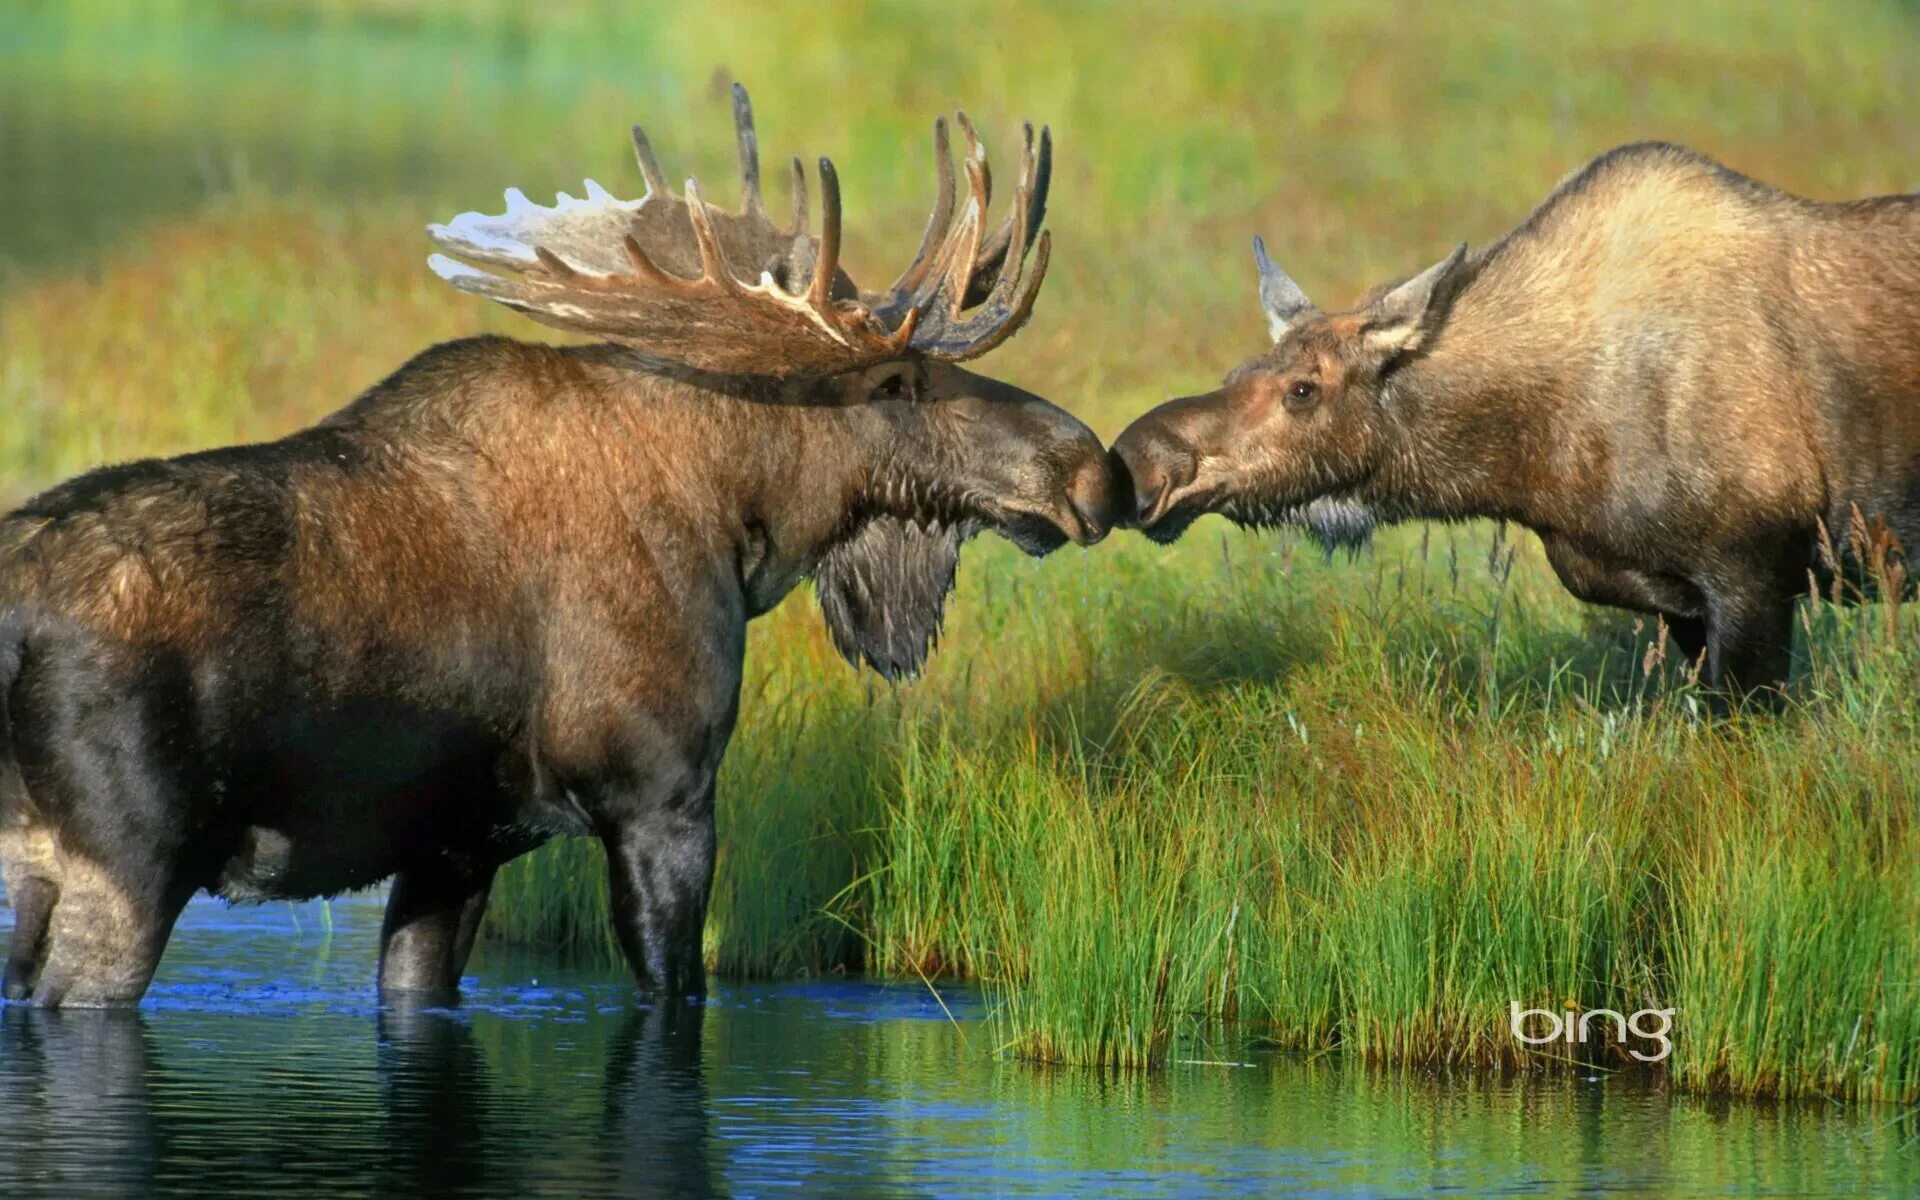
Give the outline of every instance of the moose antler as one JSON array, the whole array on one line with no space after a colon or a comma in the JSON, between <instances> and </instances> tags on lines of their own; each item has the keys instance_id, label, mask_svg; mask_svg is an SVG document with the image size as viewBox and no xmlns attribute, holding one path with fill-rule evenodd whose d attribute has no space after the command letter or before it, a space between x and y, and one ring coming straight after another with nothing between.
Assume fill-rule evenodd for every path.
<instances>
[{"instance_id":1,"label":"moose antler","mask_svg":"<svg viewBox=\"0 0 1920 1200\"><path fill-rule=\"evenodd\" d=\"M954 180L944 119L934 126L938 185L935 208L916 259L888 291L863 295L840 268L841 202L837 174L828 158L818 160L823 225L818 238L808 232L806 172L793 159L794 219L788 228L776 227L765 211L752 109L745 89L735 83L732 97L744 195L739 213L718 211L702 201L693 179L674 197L644 131L633 128L634 150L648 190L639 201L620 201L589 179L582 200L561 192L552 208L534 204L515 188L507 190L504 214L467 213L427 231L437 245L463 262L437 253L428 262L447 281L561 328L605 337L702 370L785 376L835 373L915 353L952 361L982 355L1010 337L1029 316L1048 262L1049 237L1040 232L1051 165L1050 135L1043 128L1036 157L1032 127L1027 125L1020 183L1008 218L983 246L981 233L991 189L985 153L964 113L956 116L966 142L967 202L955 221ZM741 278L735 264L749 266L755 278ZM1023 262L1038 237L1031 270Z\"/></svg>"},{"instance_id":2,"label":"moose antler","mask_svg":"<svg viewBox=\"0 0 1920 1200\"><path fill-rule=\"evenodd\" d=\"M872 299L875 314L888 323L919 313L919 334L913 340L915 348L934 357L957 359L985 353L1013 334L1029 316L1049 261L1050 235L1041 232L1051 171L1051 131L1042 128L1037 158L1032 125L1025 125L1021 175L1011 211L993 236L982 244L982 230L991 192L991 176L984 149L964 112L955 115L966 144L964 159L970 193L955 222L954 178L946 120L935 119L934 140L937 185L935 206L915 260L886 293ZM1038 236L1032 271L1023 277L1024 258Z\"/></svg>"}]
</instances>

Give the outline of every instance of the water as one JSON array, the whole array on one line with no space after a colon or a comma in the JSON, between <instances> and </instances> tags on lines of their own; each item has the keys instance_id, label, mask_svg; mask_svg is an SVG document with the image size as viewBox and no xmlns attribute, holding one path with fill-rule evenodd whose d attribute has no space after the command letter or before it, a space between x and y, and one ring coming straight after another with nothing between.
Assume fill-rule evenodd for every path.
<instances>
[{"instance_id":1,"label":"water","mask_svg":"<svg viewBox=\"0 0 1920 1200\"><path fill-rule=\"evenodd\" d=\"M1676 1100L1640 1084L1569 1077L1517 1082L1380 1073L1222 1044L1208 1056L1226 1065L1181 1065L1150 1077L1038 1068L996 1059L978 999L967 991L837 981L722 986L709 1004L682 1019L638 1003L624 978L483 948L459 1009L383 1010L372 987L380 899L362 895L322 905L231 908L204 898L189 906L146 1003L135 1013L0 1011L0 1196L293 1195L631 1196L1088 1195L1896 1195L1920 1195L1920 1127L1896 1113L1822 1106L1763 1107Z\"/></svg>"},{"instance_id":2,"label":"water","mask_svg":"<svg viewBox=\"0 0 1920 1200\"><path fill-rule=\"evenodd\" d=\"M1381 1073L1224 1043L1196 1056L1219 1062L1120 1078L999 1061L972 994L835 981L725 987L689 1020L637 1006L624 978L483 949L458 1011L384 1012L372 991L378 902L351 897L331 907L232 909L202 900L189 907L148 1001L137 1014L0 1012L0 1197L158 1194L616 1196L948 1194L1244 1195L1920 1195L1920 1116L1817 1104L1772 1107L1674 1098L1639 1083L1568 1076L1523 1081ZM729 179L723 93L679 126L661 113L722 64L649 35L657 9L572 7L557 16L504 6L501 21L409 16L410 5L306 13L291 5L183 5L89 11L11 0L0 32L0 279L92 271L152 224L183 220L250 188L342 205L384 202L407 228L493 199L508 181L549 190L588 175L633 187L623 129L636 116L652 122L673 167ZM863 117L830 139L867 214L903 221L897 243L911 246L924 193L923 117L953 99L992 105L991 84L947 73L901 110L913 136ZM919 73L948 47L907 41L912 21L878 7L833 26L810 53L865 37L845 58ZM759 62L733 62L752 83L785 66L777 45Z\"/></svg>"}]
</instances>

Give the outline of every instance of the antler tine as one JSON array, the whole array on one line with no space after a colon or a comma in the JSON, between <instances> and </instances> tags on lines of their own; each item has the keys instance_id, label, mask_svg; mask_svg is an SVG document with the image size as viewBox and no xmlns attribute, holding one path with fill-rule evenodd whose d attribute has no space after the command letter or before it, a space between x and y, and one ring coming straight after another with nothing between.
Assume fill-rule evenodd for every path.
<instances>
[{"instance_id":1,"label":"antler tine","mask_svg":"<svg viewBox=\"0 0 1920 1200\"><path fill-rule=\"evenodd\" d=\"M983 266L992 256L984 251L977 257L967 290L968 303L982 303L994 299L1004 299L1019 281L1029 243L1029 214L1036 163L1032 125L1023 123L1023 142L1021 168L1012 208L1002 225L1005 239L1000 249L997 274L990 289L984 284L989 272Z\"/></svg>"},{"instance_id":2,"label":"antler tine","mask_svg":"<svg viewBox=\"0 0 1920 1200\"><path fill-rule=\"evenodd\" d=\"M809 224L808 201L808 190L804 166L800 157L796 155L791 160L792 187L794 212L792 224L789 232L794 235L805 234Z\"/></svg>"},{"instance_id":3,"label":"antler tine","mask_svg":"<svg viewBox=\"0 0 1920 1200\"><path fill-rule=\"evenodd\" d=\"M682 279L660 269L645 253L636 239L629 233L623 239L623 245L637 280L664 291L686 293L697 289L699 281Z\"/></svg>"},{"instance_id":4,"label":"antler tine","mask_svg":"<svg viewBox=\"0 0 1920 1200\"><path fill-rule=\"evenodd\" d=\"M666 177L657 157L643 128L636 123L631 129L632 144L637 162L647 186L649 196L669 193Z\"/></svg>"},{"instance_id":5,"label":"antler tine","mask_svg":"<svg viewBox=\"0 0 1920 1200\"><path fill-rule=\"evenodd\" d=\"M956 110L955 120L961 131L966 144L966 156L970 178L974 169L973 164L978 163L979 183L977 191L983 213L991 198L992 183L990 167L986 159L983 143L979 139L972 123L964 111Z\"/></svg>"},{"instance_id":6,"label":"antler tine","mask_svg":"<svg viewBox=\"0 0 1920 1200\"><path fill-rule=\"evenodd\" d=\"M751 104L747 91L741 83L735 82L732 86L733 112L742 174L742 213L765 214L761 189L758 145Z\"/></svg>"},{"instance_id":7,"label":"antler tine","mask_svg":"<svg viewBox=\"0 0 1920 1200\"><path fill-rule=\"evenodd\" d=\"M821 157L818 162L822 196L823 225L808 297L809 305L822 314L831 313L831 292L838 266L841 237L841 199L836 170L828 157Z\"/></svg>"},{"instance_id":8,"label":"antler tine","mask_svg":"<svg viewBox=\"0 0 1920 1200\"><path fill-rule=\"evenodd\" d=\"M688 178L684 191L689 218L693 228L701 262L703 284L712 284L723 290L736 292L741 290L739 281L735 279L726 263L706 205L700 198L695 180Z\"/></svg>"},{"instance_id":9,"label":"antler tine","mask_svg":"<svg viewBox=\"0 0 1920 1200\"><path fill-rule=\"evenodd\" d=\"M1034 155L1032 127L1027 122L1023 127L1025 142L1020 192L1025 194L1026 206L1021 251L1031 246L1044 223L1052 163L1051 128L1043 126L1040 131L1037 160ZM974 265L974 277L969 288L967 299L969 305L984 302L990 290L988 280L1005 271L1007 251L1013 240L1016 214L1010 214L983 245Z\"/></svg>"},{"instance_id":10,"label":"antler tine","mask_svg":"<svg viewBox=\"0 0 1920 1200\"><path fill-rule=\"evenodd\" d=\"M943 320L957 320L964 309L979 245L982 226L990 199L991 179L984 148L966 115L959 111L955 116L966 143L964 161L969 187L968 202L951 237L935 295L947 301L948 310L943 316Z\"/></svg>"},{"instance_id":11,"label":"antler tine","mask_svg":"<svg viewBox=\"0 0 1920 1200\"><path fill-rule=\"evenodd\" d=\"M1027 237L1030 245L1038 235L1044 220L1049 193L1052 164L1052 140L1049 126L1043 125L1040 130L1037 160L1031 188L1032 196L1028 217Z\"/></svg>"},{"instance_id":12,"label":"antler tine","mask_svg":"<svg viewBox=\"0 0 1920 1200\"><path fill-rule=\"evenodd\" d=\"M557 279L570 280L576 278L578 274L571 265L567 263L551 251L541 246L534 246L533 251L537 262L551 275Z\"/></svg>"},{"instance_id":13,"label":"antler tine","mask_svg":"<svg viewBox=\"0 0 1920 1200\"><path fill-rule=\"evenodd\" d=\"M947 236L954 212L955 186L948 126L943 115L935 120L933 137L936 178L935 204L913 260L888 291L884 305L889 315L900 306L909 304L924 282L928 272Z\"/></svg>"}]
</instances>

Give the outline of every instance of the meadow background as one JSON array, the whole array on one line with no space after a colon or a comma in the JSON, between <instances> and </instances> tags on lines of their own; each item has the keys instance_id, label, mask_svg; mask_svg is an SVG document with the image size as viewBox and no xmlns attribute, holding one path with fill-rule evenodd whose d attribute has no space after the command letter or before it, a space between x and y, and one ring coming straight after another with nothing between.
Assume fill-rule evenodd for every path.
<instances>
[{"instance_id":1,"label":"meadow background","mask_svg":"<svg viewBox=\"0 0 1920 1200\"><path fill-rule=\"evenodd\" d=\"M1668 1078L1683 1090L1920 1100L1920 632L1899 608L1806 604L1793 708L1783 716L1704 723L1689 680L1631 616L1580 606L1559 590L1531 536L1487 526L1401 528L1350 560L1206 519L1170 551L1128 534L1035 563L989 538L968 548L945 642L925 679L893 690L837 660L804 589L753 629L741 725L722 780L720 873L708 936L713 965L734 976L869 971L979 979L994 1002L996 1051L1042 1060L1138 1067L1181 1056L1225 1019L1275 1044L1314 1052L1434 1065L1566 1069L1563 1053L1519 1047L1507 1034L1507 1004L1679 1008ZM768 155L831 153L842 175L855 278L890 278L912 251L930 198L927 132L935 113L965 105L1009 171L1018 118L1053 126L1055 265L1033 322L988 368L1075 409L1105 438L1162 397L1202 388L1262 345L1247 241L1261 231L1289 270L1327 304L1509 228L1568 170L1620 141L1668 137L1806 195L1840 197L1920 188L1920 12L1913 4L1487 0L1468 7L1331 0L1240 4L826 2L795 6L377 2L15 3L0 18L0 503L102 462L280 435L339 406L431 342L483 330L553 336L433 280L420 227L522 187L541 199L590 175L624 195L639 191L624 129L644 120L669 169L732 195L726 83L750 85ZM488 925L493 936L609 956L596 850L580 841L552 846L503 874ZM1627 1068L1623 1048L1589 1045L1578 1056Z\"/></svg>"}]
</instances>

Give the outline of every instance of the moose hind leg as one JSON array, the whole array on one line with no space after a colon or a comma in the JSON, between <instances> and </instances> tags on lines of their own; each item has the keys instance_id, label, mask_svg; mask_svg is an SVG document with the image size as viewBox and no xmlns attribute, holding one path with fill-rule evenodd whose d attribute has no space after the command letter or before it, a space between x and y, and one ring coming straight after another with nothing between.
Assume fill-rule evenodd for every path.
<instances>
[{"instance_id":1,"label":"moose hind leg","mask_svg":"<svg viewBox=\"0 0 1920 1200\"><path fill-rule=\"evenodd\" d=\"M454 998L486 907L494 873L491 867L482 872L426 869L404 871L397 875L390 890L383 929L379 973L381 995L440 1001Z\"/></svg>"}]
</instances>

